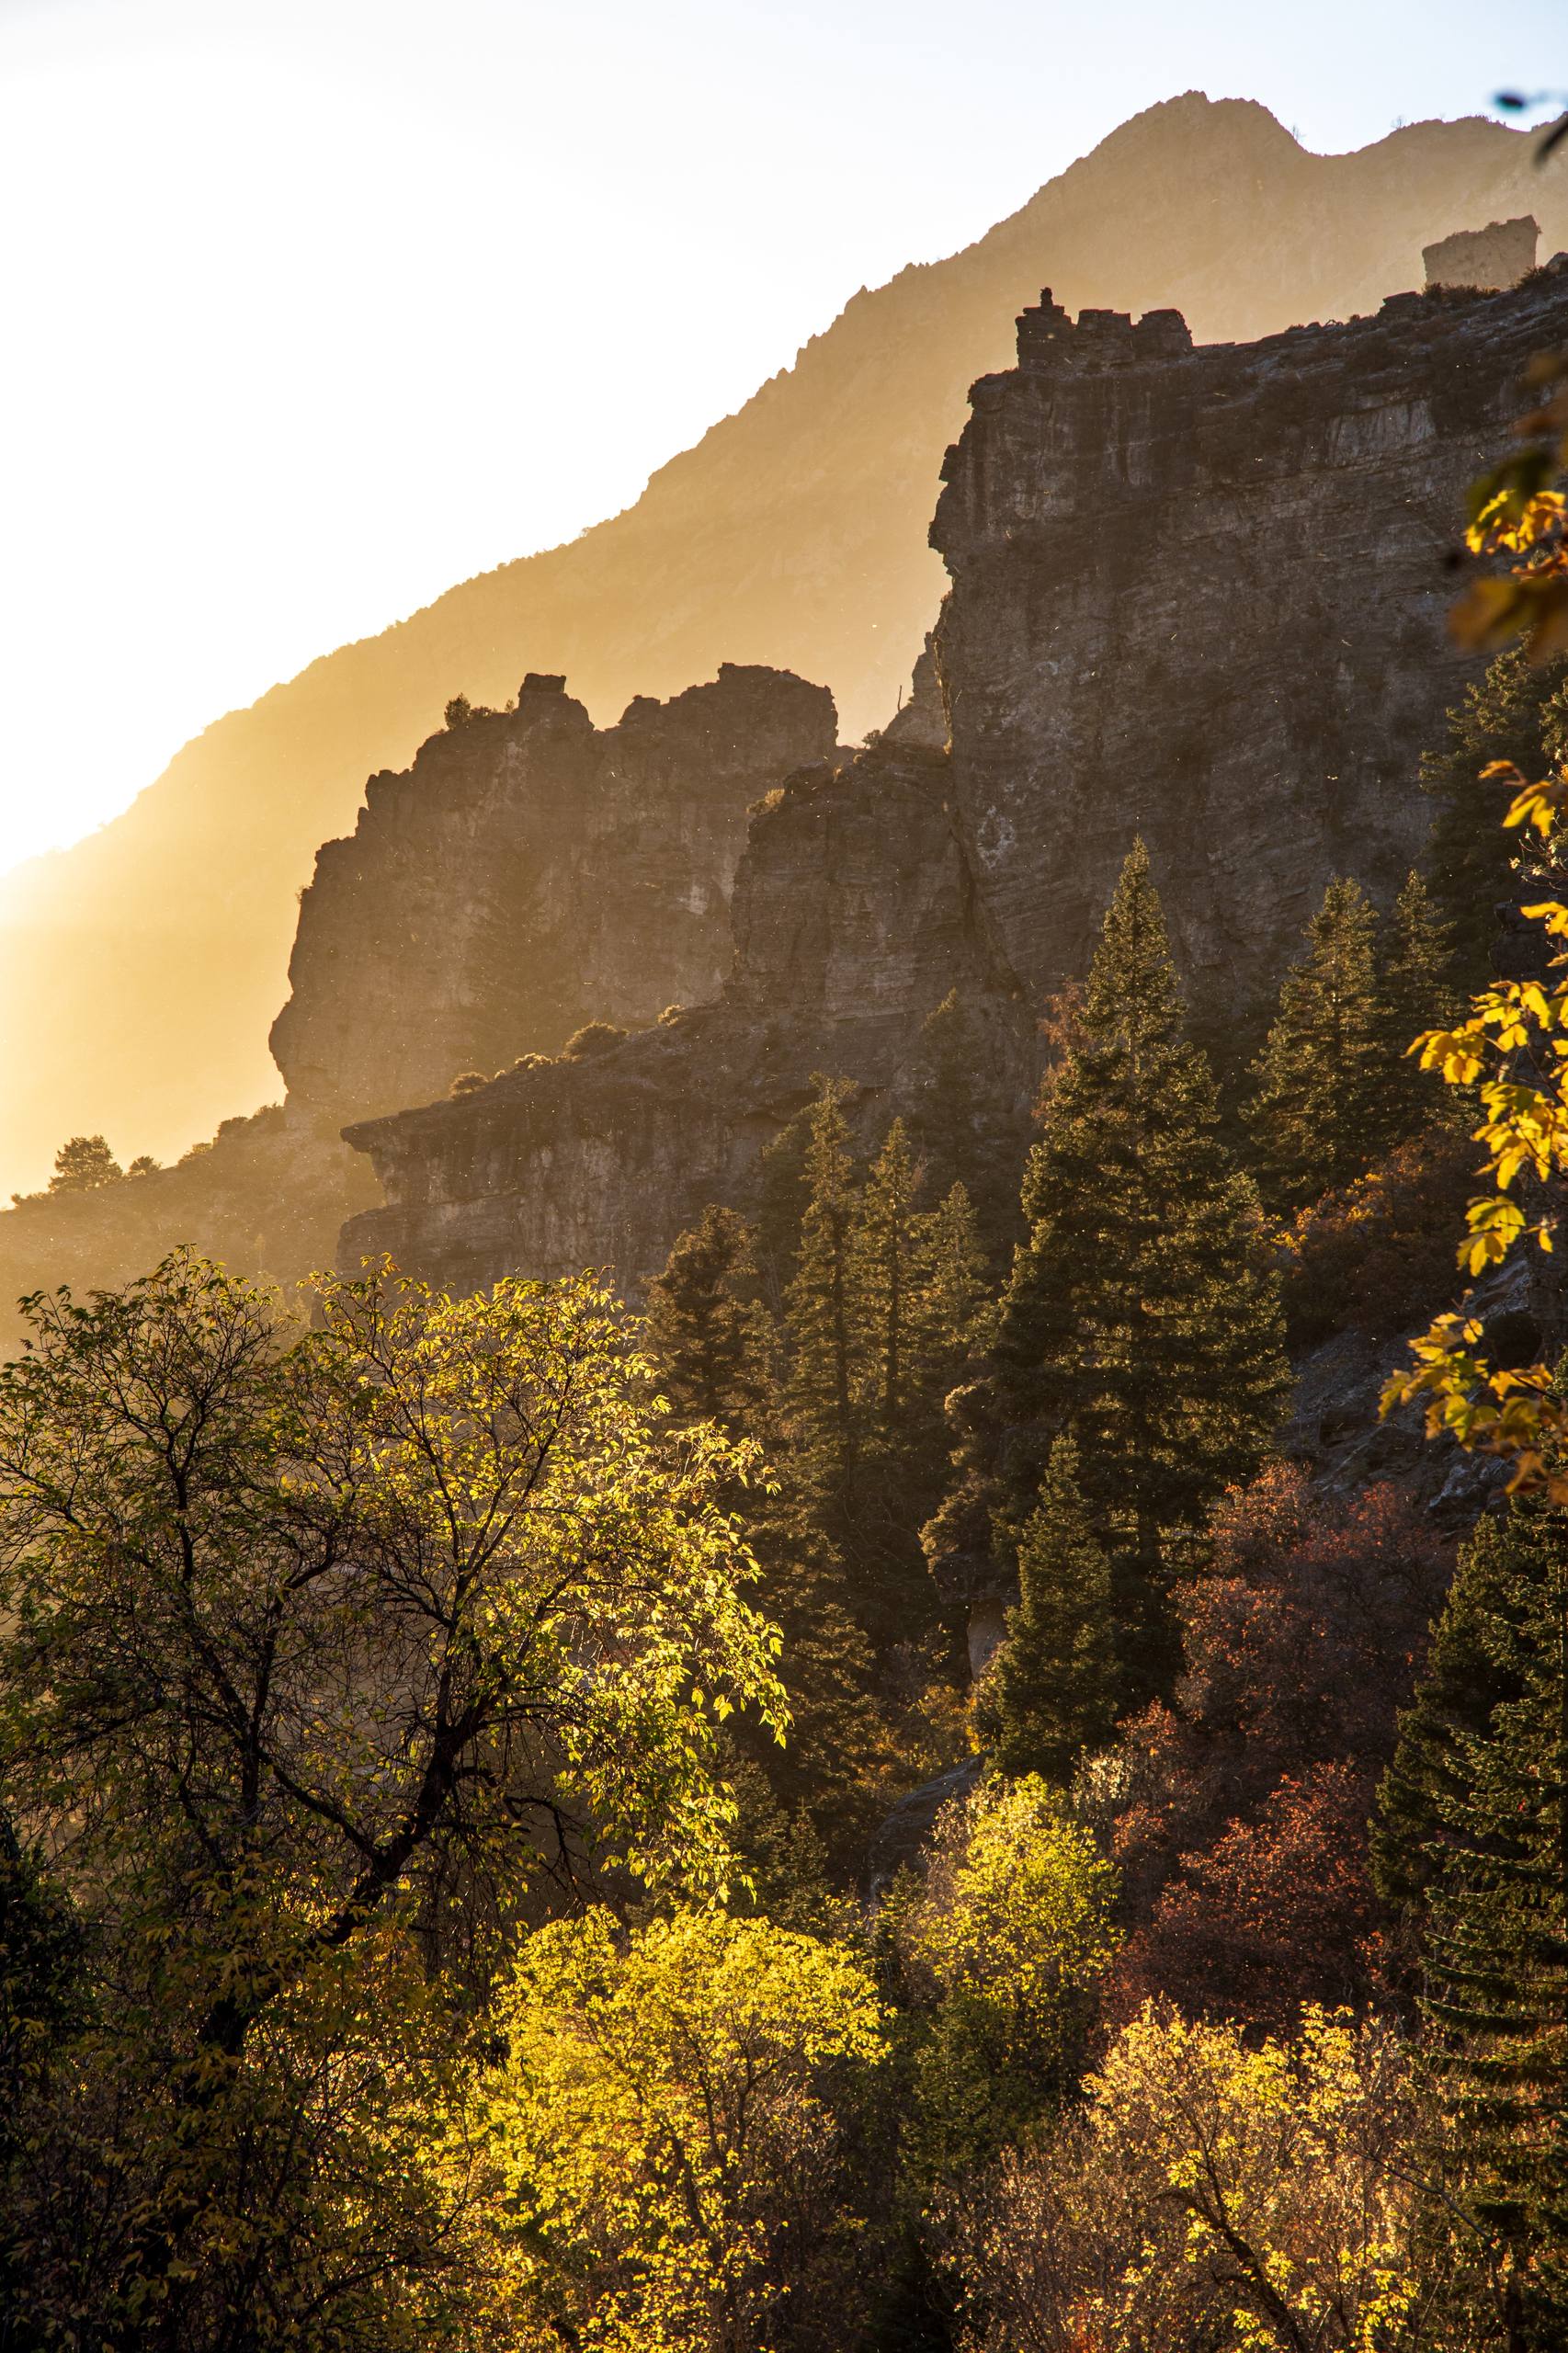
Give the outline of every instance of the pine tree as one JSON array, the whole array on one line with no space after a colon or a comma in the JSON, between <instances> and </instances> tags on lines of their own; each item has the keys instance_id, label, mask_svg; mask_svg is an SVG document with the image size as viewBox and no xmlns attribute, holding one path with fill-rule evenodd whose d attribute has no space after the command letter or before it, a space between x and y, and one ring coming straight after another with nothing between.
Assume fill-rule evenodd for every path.
<instances>
[{"instance_id":1,"label":"pine tree","mask_svg":"<svg viewBox=\"0 0 1568 2353\"><path fill-rule=\"evenodd\" d=\"M802 1223L809 1196L806 1164L812 1135L814 1105L797 1114L764 1148L759 1163L756 1199L756 1249L763 1299L775 1320L782 1319L789 1290L798 1265Z\"/></svg>"},{"instance_id":2,"label":"pine tree","mask_svg":"<svg viewBox=\"0 0 1568 2353\"><path fill-rule=\"evenodd\" d=\"M1435 803L1429 847L1437 911L1449 929L1452 950L1451 981L1466 995L1486 983L1497 929L1496 906L1516 895L1515 860L1522 846L1519 835L1504 832L1500 822L1510 793L1506 782L1483 779L1483 770L1494 762L1512 763L1532 780L1568 752L1568 664L1562 656L1538 665L1518 647L1499 654L1480 682L1469 686L1449 718L1449 742L1441 751L1423 756L1421 783Z\"/></svg>"},{"instance_id":3,"label":"pine tree","mask_svg":"<svg viewBox=\"0 0 1568 2353\"><path fill-rule=\"evenodd\" d=\"M1388 1150L1451 1115L1454 1097L1434 1073L1423 1072L1407 1050L1420 1031L1445 1025L1456 1012L1457 1001L1448 977L1453 958L1449 930L1422 876L1413 869L1399 894L1388 929L1379 983L1379 1028L1384 1101L1380 1123L1381 1149Z\"/></svg>"},{"instance_id":4,"label":"pine tree","mask_svg":"<svg viewBox=\"0 0 1568 2353\"><path fill-rule=\"evenodd\" d=\"M697 1227L679 1236L660 1276L650 1285L645 1312L644 1344L658 1368L664 1391L680 1421L715 1420L731 1435L761 1436L770 1402L769 1336L766 1314L757 1298L758 1279L750 1229L733 1209L709 1206Z\"/></svg>"},{"instance_id":5,"label":"pine tree","mask_svg":"<svg viewBox=\"0 0 1568 2353\"><path fill-rule=\"evenodd\" d=\"M870 1691L875 1665L865 1636L846 1608L847 1574L788 1460L788 1434L779 1428L772 1326L760 1301L752 1231L733 1210L710 1206L696 1227L679 1237L648 1295L643 1340L678 1420L714 1419L731 1434L759 1439L774 1470L787 1472L774 1492L756 1484L729 1500L744 1523L761 1572L756 1604L781 1630L785 1642L778 1670L788 1696L792 1729L785 1748L740 1726L739 1745L793 1822L813 1820L835 1848L859 1833L865 1792L884 1759L885 1740Z\"/></svg>"},{"instance_id":6,"label":"pine tree","mask_svg":"<svg viewBox=\"0 0 1568 2353\"><path fill-rule=\"evenodd\" d=\"M979 1216L963 1184L955 1184L938 1204L919 1220L916 1239L916 1286L913 1336L916 1394L925 1404L924 1421L938 1446L943 1427L940 1406L950 1390L969 1375L987 1339L993 1299Z\"/></svg>"},{"instance_id":7,"label":"pine tree","mask_svg":"<svg viewBox=\"0 0 1568 2353\"><path fill-rule=\"evenodd\" d=\"M1424 2009L1432 2028L1434 2064L1449 2110L1458 2177L1449 2190L1496 2261L1510 2353L1545 2353L1568 2339L1568 1515L1532 1498L1472 1538L1437 1633L1431 1667L1402 1724L1398 1753L1381 1797L1377 1862L1384 1887L1411 1903L1423 1932Z\"/></svg>"},{"instance_id":8,"label":"pine tree","mask_svg":"<svg viewBox=\"0 0 1568 2353\"><path fill-rule=\"evenodd\" d=\"M868 1424L883 1443L894 1438L903 1423L915 1384L915 1341L920 1275L918 1261L920 1222L918 1204L924 1171L914 1156L903 1121L895 1119L867 1176L855 1208L851 1229L853 1313L861 1327Z\"/></svg>"},{"instance_id":9,"label":"pine tree","mask_svg":"<svg viewBox=\"0 0 1568 2353\"><path fill-rule=\"evenodd\" d=\"M804 1163L807 1195L797 1262L786 1297L787 1366L785 1401L790 1454L798 1481L814 1500L824 1533L839 1550L850 1550L856 1531L858 1481L864 1442L863 1370L868 1336L857 1311L856 1222L859 1189L844 1109L848 1082L822 1079Z\"/></svg>"},{"instance_id":10,"label":"pine tree","mask_svg":"<svg viewBox=\"0 0 1568 2353\"><path fill-rule=\"evenodd\" d=\"M1483 1733L1497 1705L1521 1696L1518 1677L1494 1654L1488 1631L1504 1609L1510 1556L1529 1541L1534 1523L1526 1506L1505 1520L1488 1518L1480 1522L1462 1550L1443 1609L1437 1619L1422 1677L1410 1706L1401 1712L1395 1751L1381 1787L1371 1836L1373 1871L1379 1893L1391 1907L1416 1921L1423 1915L1426 1893L1451 1842L1448 1821L1463 1801L1470 1779L1468 1743Z\"/></svg>"},{"instance_id":11,"label":"pine tree","mask_svg":"<svg viewBox=\"0 0 1568 2353\"><path fill-rule=\"evenodd\" d=\"M1375 959L1376 913L1354 880L1334 880L1327 886L1322 906L1307 926L1308 954L1288 972L1281 987L1278 1014L1254 1073L1257 1087L1245 1114L1254 1133L1254 1163L1265 1200L1275 1211L1293 1212L1361 1174L1381 1149L1387 1120L1387 1026L1381 1017Z\"/></svg>"},{"instance_id":12,"label":"pine tree","mask_svg":"<svg viewBox=\"0 0 1568 2353\"><path fill-rule=\"evenodd\" d=\"M78 1136L69 1139L54 1155L54 1173L50 1180L49 1192L55 1194L95 1190L120 1180L124 1174L102 1135Z\"/></svg>"},{"instance_id":13,"label":"pine tree","mask_svg":"<svg viewBox=\"0 0 1568 2353\"><path fill-rule=\"evenodd\" d=\"M1050 1781L1065 1784L1081 1755L1108 1742L1115 1721L1116 1673L1109 1574L1105 1553L1094 1536L1079 1487L1077 1450L1070 1438L1061 1438L1052 1448L1037 1505L1024 1527L1018 1545L1019 1604L1006 1614L1006 1637L974 1697L974 1722L1001 1771L1014 1777L1036 1772Z\"/></svg>"},{"instance_id":14,"label":"pine tree","mask_svg":"<svg viewBox=\"0 0 1568 2353\"><path fill-rule=\"evenodd\" d=\"M1189 1041L1162 913L1141 841L1129 855L1105 921L1084 1005L1081 1042L1068 1053L1044 1103L1043 1131L1029 1159L1022 1201L1029 1227L1001 1309L991 1396L1006 1425L994 1518L1004 1563L1013 1557L1053 1438L1064 1431L1077 1440L1084 1499L1110 1562L1124 1698L1130 1701L1167 1682L1176 1662L1166 1597L1171 1577L1193 1556L1208 1511L1226 1487L1256 1471L1288 1392L1277 1278L1262 1248L1256 1193L1221 1142L1215 1087L1204 1056Z\"/></svg>"}]
</instances>

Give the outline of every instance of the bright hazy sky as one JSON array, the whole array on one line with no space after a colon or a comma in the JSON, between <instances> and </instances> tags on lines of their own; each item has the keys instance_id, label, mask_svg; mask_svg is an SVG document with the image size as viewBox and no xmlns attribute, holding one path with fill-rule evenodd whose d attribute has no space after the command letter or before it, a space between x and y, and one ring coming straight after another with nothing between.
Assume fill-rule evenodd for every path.
<instances>
[{"instance_id":1,"label":"bright hazy sky","mask_svg":"<svg viewBox=\"0 0 1568 2353\"><path fill-rule=\"evenodd\" d=\"M378 630L473 573L565 538L634 499L650 471L739 404L859 288L970 242L1131 113L1187 88L1259 98L1315 150L1359 146L1403 120L1483 111L1497 87L1568 85L1563 0L0 0L0 865L112 816L202 726L343 641Z\"/></svg>"}]
</instances>

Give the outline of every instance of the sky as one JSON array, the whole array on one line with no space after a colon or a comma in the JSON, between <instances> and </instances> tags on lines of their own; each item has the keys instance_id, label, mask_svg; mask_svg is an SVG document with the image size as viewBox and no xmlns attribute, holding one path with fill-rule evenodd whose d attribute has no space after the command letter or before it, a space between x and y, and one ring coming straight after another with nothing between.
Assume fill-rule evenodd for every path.
<instances>
[{"instance_id":1,"label":"sky","mask_svg":"<svg viewBox=\"0 0 1568 2353\"><path fill-rule=\"evenodd\" d=\"M1568 87L1568 15L1560 0L1320 0L1310 9L1242 0L1123 0L1115 7L1041 0L0 0L0 868L85 833L124 807L190 735L337 644L383 628L476 572L566 539L634 500L650 472L790 361L858 289L967 244L1131 114L1186 89L1260 99L1312 150L1356 148L1418 118L1485 112L1499 88Z\"/></svg>"}]
</instances>

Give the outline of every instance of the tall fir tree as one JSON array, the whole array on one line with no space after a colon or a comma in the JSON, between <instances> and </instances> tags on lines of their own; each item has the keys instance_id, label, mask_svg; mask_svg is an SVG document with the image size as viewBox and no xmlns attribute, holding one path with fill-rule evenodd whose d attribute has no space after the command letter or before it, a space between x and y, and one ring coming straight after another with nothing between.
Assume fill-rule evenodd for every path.
<instances>
[{"instance_id":1,"label":"tall fir tree","mask_svg":"<svg viewBox=\"0 0 1568 2353\"><path fill-rule=\"evenodd\" d=\"M1007 1613L1005 1639L974 1693L974 1722L999 1768L1010 1777L1037 1773L1052 1783L1067 1783L1081 1755L1108 1742L1116 1718L1117 1674L1109 1572L1104 1551L1094 1535L1079 1486L1077 1448L1064 1436L1051 1449L1037 1505L1025 1524L1018 1543L1019 1603Z\"/></svg>"},{"instance_id":2,"label":"tall fir tree","mask_svg":"<svg viewBox=\"0 0 1568 2353\"><path fill-rule=\"evenodd\" d=\"M974 1212L960 1184L933 1211L923 1210L924 1180L902 1122L895 1120L868 1172L852 1217L850 1321L861 1338L857 1353L857 1404L862 1437L857 1469L853 1546L856 1580L866 1621L881 1643L906 1638L933 1623L937 1600L919 1540L919 1529L939 1502L945 1473L943 1400L970 1368L985 1299L984 1263Z\"/></svg>"},{"instance_id":3,"label":"tall fir tree","mask_svg":"<svg viewBox=\"0 0 1568 2353\"><path fill-rule=\"evenodd\" d=\"M806 1166L815 1107L810 1106L796 1114L765 1148L759 1162L755 1245L763 1300L775 1322L782 1319L790 1286L797 1268L801 1230L809 1192Z\"/></svg>"},{"instance_id":4,"label":"tall fir tree","mask_svg":"<svg viewBox=\"0 0 1568 2353\"><path fill-rule=\"evenodd\" d=\"M987 1409L1006 1425L1006 1438L994 1445L995 1534L1005 1558L1013 1560L1053 1439L1064 1432L1077 1442L1084 1499L1110 1563L1122 1697L1129 1704L1168 1684L1177 1655L1168 1601L1170 1582L1195 1557L1209 1510L1227 1486L1252 1474L1262 1461L1289 1391L1277 1277L1263 1243L1256 1190L1223 1145L1211 1072L1189 1039L1160 904L1142 841L1130 853L1106 917L1083 1006L1080 1040L1067 1054L1044 1102L1042 1132L1028 1160L1022 1202L1029 1228L1000 1310Z\"/></svg>"},{"instance_id":5,"label":"tall fir tree","mask_svg":"<svg viewBox=\"0 0 1568 2353\"><path fill-rule=\"evenodd\" d=\"M1377 914L1355 881L1336 878L1328 884L1321 907L1307 925L1308 953L1284 976L1277 1016L1254 1072L1256 1086L1245 1114L1253 1133L1253 1163L1266 1204L1277 1212L1291 1213L1361 1174L1381 1148L1388 1121L1388 1040L1376 966Z\"/></svg>"},{"instance_id":6,"label":"tall fir tree","mask_svg":"<svg viewBox=\"0 0 1568 2353\"><path fill-rule=\"evenodd\" d=\"M1568 1514L1535 1497L1483 1524L1470 1542L1437 1633L1430 1666L1403 1722L1393 1765L1381 1794L1374 1863L1385 1892L1403 1903L1418 1922L1432 2061L1449 2109L1455 2171L1447 2191L1493 2259L1509 2353L1546 2353L1568 2341Z\"/></svg>"},{"instance_id":7,"label":"tall fir tree","mask_svg":"<svg viewBox=\"0 0 1568 2353\"><path fill-rule=\"evenodd\" d=\"M869 1426L885 1441L899 1430L909 1408L916 1377L915 1336L918 1320L920 1212L924 1171L913 1154L903 1120L895 1120L867 1175L851 1220L853 1315L862 1328L866 1415Z\"/></svg>"},{"instance_id":8,"label":"tall fir tree","mask_svg":"<svg viewBox=\"0 0 1568 2353\"><path fill-rule=\"evenodd\" d=\"M1437 1074L1423 1071L1408 1049L1420 1031L1446 1025L1457 1012L1457 999L1449 978L1453 960L1450 935L1431 891L1420 873L1412 869L1397 898L1385 933L1379 978L1379 1021L1383 1099L1379 1125L1382 1150L1396 1145L1438 1123L1449 1123L1455 1116L1455 1091L1444 1087Z\"/></svg>"},{"instance_id":9,"label":"tall fir tree","mask_svg":"<svg viewBox=\"0 0 1568 2353\"><path fill-rule=\"evenodd\" d=\"M677 1237L663 1272L649 1286L644 1322L644 1344L659 1370L665 1392L681 1421L713 1420L733 1435L762 1435L771 1404L770 1332L758 1295L759 1279L751 1230L733 1210L709 1206L697 1227Z\"/></svg>"},{"instance_id":10,"label":"tall fir tree","mask_svg":"<svg viewBox=\"0 0 1568 2353\"><path fill-rule=\"evenodd\" d=\"M1515 862L1526 844L1500 824L1511 790L1506 781L1483 777L1493 763L1512 763L1532 780L1568 754L1568 661L1560 656L1542 664L1532 663L1524 650L1516 646L1498 654L1481 680L1469 686L1449 716L1449 738L1442 749L1423 756L1420 782L1434 802L1429 849L1437 912L1449 930L1451 949L1450 980L1466 996L1487 983L1497 930L1497 905L1518 896Z\"/></svg>"},{"instance_id":11,"label":"tall fir tree","mask_svg":"<svg viewBox=\"0 0 1568 2353\"><path fill-rule=\"evenodd\" d=\"M737 1742L790 1821L804 1817L835 1852L858 1836L871 1782L886 1763L886 1737L870 1694L875 1665L865 1636L847 1608L846 1565L823 1530L798 1479L777 1476L732 1497L760 1568L759 1605L785 1638L778 1670L789 1699L792 1730L783 1749L744 1722L737 1728ZM788 1435L779 1424L775 1335L761 1300L753 1233L736 1211L710 1206L696 1227L677 1238L663 1271L649 1287L643 1341L679 1421L715 1420L730 1433L761 1441L775 1474L787 1458Z\"/></svg>"},{"instance_id":12,"label":"tall fir tree","mask_svg":"<svg viewBox=\"0 0 1568 2353\"><path fill-rule=\"evenodd\" d=\"M852 1550L864 1436L864 1366L869 1336L858 1311L857 1230L859 1188L844 1108L848 1082L822 1079L804 1162L806 1198L795 1268L787 1290L785 1404L791 1458L797 1480L814 1501L824 1532L840 1550Z\"/></svg>"},{"instance_id":13,"label":"tall fir tree","mask_svg":"<svg viewBox=\"0 0 1568 2353\"><path fill-rule=\"evenodd\" d=\"M916 1288L913 1323L915 1393L921 1409L920 1443L930 1439L939 1450L944 1426L940 1408L949 1391L970 1374L990 1335L994 1287L989 1277L980 1217L963 1184L958 1183L919 1221L916 1237Z\"/></svg>"}]
</instances>

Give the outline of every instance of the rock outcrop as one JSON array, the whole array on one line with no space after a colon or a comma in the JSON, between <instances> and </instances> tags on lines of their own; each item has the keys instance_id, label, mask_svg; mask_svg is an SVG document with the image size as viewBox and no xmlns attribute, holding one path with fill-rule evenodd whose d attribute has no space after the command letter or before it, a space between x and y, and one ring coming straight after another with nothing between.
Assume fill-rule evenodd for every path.
<instances>
[{"instance_id":1,"label":"rock outcrop","mask_svg":"<svg viewBox=\"0 0 1568 2353\"><path fill-rule=\"evenodd\" d=\"M408 772L373 777L355 835L324 846L301 910L290 998L274 1027L275 1051L289 1082L288 1103L231 1121L175 1165L79 1195L36 1195L0 1218L0 1329L19 1295L66 1280L78 1290L113 1287L147 1269L179 1243L290 1290L305 1273L331 1264L343 1221L379 1198L369 1166L341 1141L344 1120L445 1093L456 1075L560 1048L585 1022L649 1025L676 999L712 996L731 961L730 897L751 804L835 745L832 696L787 673L724 665L716 679L663 703L639 697L616 728L598 732L559 677L528 676L510 710L472 714L424 745Z\"/></svg>"},{"instance_id":2,"label":"rock outcrop","mask_svg":"<svg viewBox=\"0 0 1568 2353\"><path fill-rule=\"evenodd\" d=\"M1422 249L1426 287L1468 287L1498 291L1515 286L1536 266L1540 228L1533 215L1524 215L1473 230L1460 231Z\"/></svg>"},{"instance_id":3,"label":"rock outcrop","mask_svg":"<svg viewBox=\"0 0 1568 2353\"><path fill-rule=\"evenodd\" d=\"M1295 329L1251 345L1189 348L1179 317L1085 313L1075 324L1047 296L1019 320L1019 367L974 385L971 423L948 458L932 535L953 579L939 633L952 731L953 802L967 859L1000 953L1033 995L1082 967L1131 835L1145 835L1195 1005L1229 1024L1256 1008L1333 873L1352 873L1386 904L1422 849L1428 815L1415 776L1468 673L1444 627L1465 485L1502 448L1528 355L1568 334L1568 263L1512 295L1401 294L1369 319Z\"/></svg>"},{"instance_id":4,"label":"rock outcrop","mask_svg":"<svg viewBox=\"0 0 1568 2353\"><path fill-rule=\"evenodd\" d=\"M916 1049L923 1020L955 989L969 1007L980 1082L1022 1128L1029 1047L1028 1017L1010 976L994 967L949 807L945 730L928 659L915 698L877 744L840 768L826 761L793 775L755 814L734 891L735 967L716 1003L687 1009L591 1058L535 1063L461 1097L348 1128L347 1141L370 1154L389 1205L349 1221L338 1254L346 1268L383 1252L430 1279L465 1289L511 1269L548 1278L597 1265L635 1295L707 1201L747 1199L763 1148L811 1098L817 1071L852 1074L858 1086L851 1114L866 1135L894 1108L915 1111L921 1077Z\"/></svg>"},{"instance_id":5,"label":"rock outcrop","mask_svg":"<svg viewBox=\"0 0 1568 2353\"><path fill-rule=\"evenodd\" d=\"M351 827L367 773L405 767L455 692L492 703L510 695L526 665L564 673L602 723L637 689L666 696L711 673L718 658L783 665L833 688L850 739L882 718L939 601L942 572L926 542L941 452L962 421L965 386L1009 361L1011 317L1048 276L1070 306L1179 304L1199 339L1260 336L1302 319L1348 316L1419 280L1421 246L1450 231L1537 210L1548 253L1568 242L1568 173L1535 170L1532 136L1482 120L1412 125L1354 154L1310 154L1259 105L1187 93L1131 120L971 247L865 292L742 408L657 473L635 506L568 543L476 578L378 636L336 651L187 745L122 817L68 851L28 864L0 883L0 1062L6 1074L0 1191L43 1181L54 1148L72 1131L107 1131L126 1153L171 1156L277 1090L265 1034L284 994L296 902L320 842Z\"/></svg>"},{"instance_id":6,"label":"rock outcrop","mask_svg":"<svg viewBox=\"0 0 1568 2353\"><path fill-rule=\"evenodd\" d=\"M706 1199L746 1202L762 1147L806 1097L813 1070L850 1077L868 1133L892 1109L918 1108L922 1021L956 987L974 1026L976 1078L1001 1119L1018 1119L1035 1081L1034 1016L1054 983L1081 969L1118 868L1135 833L1146 835L1188 986L1233 1045L1299 946L1299 929L1331 872L1352 872L1387 900L1421 848L1428 813L1415 773L1467 675L1443 627L1464 484L1505 444L1525 358L1568 340L1568 262L1510 294L1402 296L1349 325L1304 327L1250 346L1192 349L1179 316L1068 318L1049 301L1019 321L1020 366L976 384L971 423L949 457L934 533L954 580L937 637L944 712L928 662L914 701L876 745L846 767L797 777L755 819L734 892L735 964L721 998L593 1062L518 1072L468 1097L352 1128L386 1188L388 1207L349 1222L344 1258L387 1250L412 1269L462 1283L606 1263L634 1290Z\"/></svg>"},{"instance_id":7,"label":"rock outcrop","mask_svg":"<svg viewBox=\"0 0 1568 2353\"><path fill-rule=\"evenodd\" d=\"M639 696L616 727L599 732L560 678L529 675L509 710L474 715L425 743L407 772L371 777L355 834L323 847L301 907L288 1002L272 1029L272 1050L288 1085L290 1114L334 1123L437 1096L465 1071L486 1075L525 1052L552 1053L590 1019L642 1027L673 1004L707 1001L718 993L731 961L730 897L752 801L835 746L836 719L830 694L786 673L723 664L717 678L663 703Z\"/></svg>"}]
</instances>

